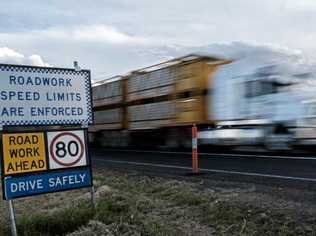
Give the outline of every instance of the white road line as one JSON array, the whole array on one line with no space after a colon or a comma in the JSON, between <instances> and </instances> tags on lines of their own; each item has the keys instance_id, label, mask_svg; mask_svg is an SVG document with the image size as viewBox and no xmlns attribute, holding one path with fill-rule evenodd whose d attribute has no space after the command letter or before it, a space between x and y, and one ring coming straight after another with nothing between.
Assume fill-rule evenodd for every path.
<instances>
[{"instance_id":1,"label":"white road line","mask_svg":"<svg viewBox=\"0 0 316 236\"><path fill-rule=\"evenodd\" d=\"M298 177L288 176L276 175L268 174L264 174L248 172L231 171L227 170L209 169L199 168L200 171L207 172L217 173L230 174L234 174L248 176L262 177L273 178L281 179L294 180L307 181L312 182L316 182L316 179L310 178ZM162 164L144 163L140 162L122 161L114 160L110 160L98 159L98 161L100 161L112 163L125 164L143 166L157 167L164 168L180 169L185 170L192 170L192 168L183 166L168 165Z\"/></svg>"},{"instance_id":2,"label":"white road line","mask_svg":"<svg viewBox=\"0 0 316 236\"><path fill-rule=\"evenodd\" d=\"M197 153L200 155L207 156L214 156L233 157L237 157L235 158L242 157L264 158L273 159L284 159L303 160L315 160L316 162L316 156L314 157L304 157L300 156L296 157L288 156L273 156L265 155L245 154L234 154L228 153L230 154L218 153L199 153L201 152ZM127 149L123 150L117 149L108 149L106 150L113 151L126 152L151 153L156 154L154 153L161 154L175 154L192 155L192 153L190 152L186 152L166 151L156 151L142 150L138 150L130 149L132 150Z\"/></svg>"}]
</instances>

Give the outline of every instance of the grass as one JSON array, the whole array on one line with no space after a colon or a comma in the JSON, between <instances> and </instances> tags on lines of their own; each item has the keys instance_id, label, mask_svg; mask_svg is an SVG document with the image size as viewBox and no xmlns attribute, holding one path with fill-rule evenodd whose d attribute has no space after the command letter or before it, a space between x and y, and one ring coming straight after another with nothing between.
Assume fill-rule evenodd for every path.
<instances>
[{"instance_id":1,"label":"grass","mask_svg":"<svg viewBox=\"0 0 316 236\"><path fill-rule=\"evenodd\" d=\"M94 214L92 208L85 204L76 207L63 209L49 214L34 213L17 217L17 228L19 235L61 235L72 231L76 229L82 225L87 224ZM10 229L8 223L1 228L0 233L2 235L10 235Z\"/></svg>"},{"instance_id":2,"label":"grass","mask_svg":"<svg viewBox=\"0 0 316 236\"><path fill-rule=\"evenodd\" d=\"M91 218L93 218L94 214L93 209L89 206L87 204L83 204L76 207L64 209L55 212L51 214L36 214L29 216L20 217L17 222L18 228L18 232L23 232L24 235L59 235L74 231L79 227L88 223Z\"/></svg>"},{"instance_id":3,"label":"grass","mask_svg":"<svg viewBox=\"0 0 316 236\"><path fill-rule=\"evenodd\" d=\"M95 178L97 199L95 208L91 207L87 190L79 190L39 196L25 199L16 200L17 218L17 224L19 235L64 235L68 234L72 236L105 235L312 235L316 230L316 220L314 216L306 213L298 213L300 209L282 209L282 205L277 210L271 205L276 204L272 197L270 207L263 207L260 203L260 195L252 190L239 192L235 185L231 190L226 185L223 191L211 189L200 184L166 178L143 176L136 173L123 174L116 172L107 171L106 173L96 173ZM9 230L4 213L2 211L0 235L9 235ZM258 202L242 201L240 199L253 195ZM105 188L101 191L106 184L110 188Z\"/></svg>"},{"instance_id":4,"label":"grass","mask_svg":"<svg viewBox=\"0 0 316 236\"><path fill-rule=\"evenodd\" d=\"M220 202L214 206L206 208L204 222L215 228L219 235L236 235L234 234L243 235L294 235L292 236L301 235L306 235L310 233L304 225L305 223L299 221L289 214L278 212L268 211L264 209L252 206L236 204L237 203ZM315 228L314 226L313 230L309 230L314 232Z\"/></svg>"}]
</instances>

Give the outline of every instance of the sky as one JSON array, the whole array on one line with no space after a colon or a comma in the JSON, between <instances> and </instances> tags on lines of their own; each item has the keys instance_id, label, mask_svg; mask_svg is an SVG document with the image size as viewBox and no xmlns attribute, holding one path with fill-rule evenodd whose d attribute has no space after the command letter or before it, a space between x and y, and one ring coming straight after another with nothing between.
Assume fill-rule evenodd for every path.
<instances>
[{"instance_id":1,"label":"sky","mask_svg":"<svg viewBox=\"0 0 316 236\"><path fill-rule=\"evenodd\" d=\"M82 68L91 70L92 77L95 81L153 64L163 60L193 52L204 52L210 54L219 54L226 57L236 56L236 52L241 53L245 50L262 51L275 51L304 58L309 61L316 61L316 0L223 0L219 1L205 0L186 1L182 0L162 0L158 1L140 0L96 0L92 1L74 0L39 0L27 1L11 0L0 2L0 62L46 66L72 67L74 61L78 61Z\"/></svg>"}]
</instances>

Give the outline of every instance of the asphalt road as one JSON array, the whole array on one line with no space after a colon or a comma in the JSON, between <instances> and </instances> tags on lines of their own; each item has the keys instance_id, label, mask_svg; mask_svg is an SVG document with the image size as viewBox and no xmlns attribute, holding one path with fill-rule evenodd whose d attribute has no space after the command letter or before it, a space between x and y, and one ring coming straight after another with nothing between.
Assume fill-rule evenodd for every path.
<instances>
[{"instance_id":1,"label":"asphalt road","mask_svg":"<svg viewBox=\"0 0 316 236\"><path fill-rule=\"evenodd\" d=\"M123 171L130 170L134 170L153 175L171 175L180 177L201 178L209 178L234 181L249 182L278 185L284 186L289 185L299 187L303 187L316 188L316 158L310 157L255 155L229 154L215 154L205 153L199 154L199 165L200 175L191 176L191 154L188 152L169 152L130 150L121 150L91 149L92 165L96 168L110 168Z\"/></svg>"}]
</instances>

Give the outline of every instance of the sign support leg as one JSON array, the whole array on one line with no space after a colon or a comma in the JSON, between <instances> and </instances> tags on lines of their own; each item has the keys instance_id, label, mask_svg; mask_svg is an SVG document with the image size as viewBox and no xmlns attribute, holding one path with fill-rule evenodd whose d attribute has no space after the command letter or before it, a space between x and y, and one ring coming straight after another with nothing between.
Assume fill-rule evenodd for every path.
<instances>
[{"instance_id":1,"label":"sign support leg","mask_svg":"<svg viewBox=\"0 0 316 236\"><path fill-rule=\"evenodd\" d=\"M13 236L17 236L17 233L16 222L14 209L13 200L9 200L8 202L9 208L10 217L11 229L11 235Z\"/></svg>"},{"instance_id":2,"label":"sign support leg","mask_svg":"<svg viewBox=\"0 0 316 236\"><path fill-rule=\"evenodd\" d=\"M17 233L16 222L14 209L13 200L9 200L8 203L10 219L10 221L11 235L13 236L17 236ZM0 126L0 132L4 131L3 130L3 126L1 124Z\"/></svg>"},{"instance_id":3,"label":"sign support leg","mask_svg":"<svg viewBox=\"0 0 316 236\"><path fill-rule=\"evenodd\" d=\"M94 186L91 186L90 190L91 196L91 204L94 210L95 208L95 190Z\"/></svg>"},{"instance_id":4,"label":"sign support leg","mask_svg":"<svg viewBox=\"0 0 316 236\"><path fill-rule=\"evenodd\" d=\"M95 208L95 189L93 185L93 183L90 189L91 201L91 205L94 210ZM82 125L81 123L81 128L88 128L88 124L83 123ZM74 61L75 69L76 67L77 66L78 66L76 61L75 63ZM87 143L89 143L89 136L87 136ZM90 153L89 154L90 156Z\"/></svg>"}]
</instances>

